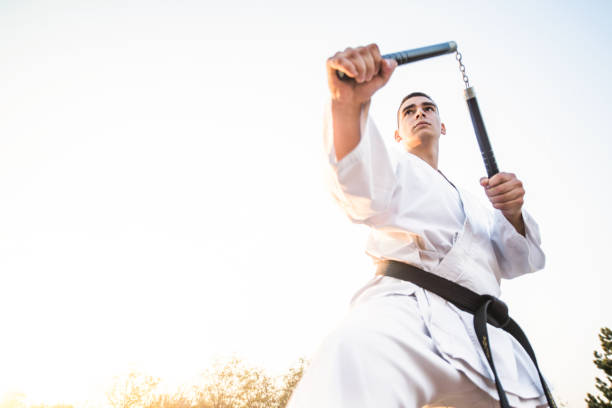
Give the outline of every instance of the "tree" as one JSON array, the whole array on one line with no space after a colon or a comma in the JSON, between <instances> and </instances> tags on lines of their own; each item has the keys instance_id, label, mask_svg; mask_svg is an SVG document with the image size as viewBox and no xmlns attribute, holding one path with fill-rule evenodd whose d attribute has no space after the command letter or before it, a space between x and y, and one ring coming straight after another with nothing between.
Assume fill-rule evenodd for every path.
<instances>
[{"instance_id":1,"label":"tree","mask_svg":"<svg viewBox=\"0 0 612 408\"><path fill-rule=\"evenodd\" d=\"M154 393L160 380L151 376L147 376L137 372L131 372L124 378L117 378L114 384L107 394L108 401L113 408L145 408L153 401L155 397Z\"/></svg>"},{"instance_id":2,"label":"tree","mask_svg":"<svg viewBox=\"0 0 612 408\"><path fill-rule=\"evenodd\" d=\"M275 408L277 404L277 391L273 379L260 369L247 366L238 359L235 358L224 364L216 364L212 371L208 371L203 384L196 391L195 408Z\"/></svg>"},{"instance_id":3,"label":"tree","mask_svg":"<svg viewBox=\"0 0 612 408\"><path fill-rule=\"evenodd\" d=\"M290 398L293 391L299 382L302 377L307 364L305 358L300 358L296 366L290 368L288 373L283 376L282 381L282 385L279 393L278 402L278 408L285 408Z\"/></svg>"},{"instance_id":4,"label":"tree","mask_svg":"<svg viewBox=\"0 0 612 408\"><path fill-rule=\"evenodd\" d=\"M181 392L176 393L171 395L166 394L158 395L154 396L143 408L192 408L192 401Z\"/></svg>"},{"instance_id":5,"label":"tree","mask_svg":"<svg viewBox=\"0 0 612 408\"><path fill-rule=\"evenodd\" d=\"M594 354L595 358L594 363L599 369L603 370L606 376L606 382L596 377L596 388L602 393L603 398L599 396L595 397L589 393L585 400L588 404L588 408L612 408L612 330L606 327L601 329L599 336L603 352L601 354L595 350Z\"/></svg>"},{"instance_id":6,"label":"tree","mask_svg":"<svg viewBox=\"0 0 612 408\"><path fill-rule=\"evenodd\" d=\"M294 389L301 378L307 362L302 358L281 377L272 377L268 375L260 368L249 366L235 357L224 364L218 363L208 370L203 378L204 380L194 388L194 401L193 408L285 408Z\"/></svg>"}]
</instances>

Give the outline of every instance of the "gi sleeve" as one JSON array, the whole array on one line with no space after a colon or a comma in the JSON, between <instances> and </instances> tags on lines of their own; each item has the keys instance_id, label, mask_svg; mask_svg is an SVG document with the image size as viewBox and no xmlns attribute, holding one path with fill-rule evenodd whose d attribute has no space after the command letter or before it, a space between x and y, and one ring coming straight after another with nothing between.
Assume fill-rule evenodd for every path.
<instances>
[{"instance_id":1,"label":"gi sleeve","mask_svg":"<svg viewBox=\"0 0 612 408\"><path fill-rule=\"evenodd\" d=\"M368 114L369 106L362 107L360 119L361 138L357 146L338 162L337 160L333 140L333 127L331 111L331 103L327 103L324 121L324 145L326 154L328 186L334 198L353 222L358 223L371 224L373 217L382 214L388 209L391 197L396 184L395 167L383 140L373 121Z\"/></svg>"},{"instance_id":2,"label":"gi sleeve","mask_svg":"<svg viewBox=\"0 0 612 408\"><path fill-rule=\"evenodd\" d=\"M524 236L518 233L515 228L505 217L500 210L494 210L492 240L497 259L500 265L503 279L511 279L529 273L543 269L545 265L545 255L541 247L541 238L538 225L529 213L523 208L522 213L525 226L526 235Z\"/></svg>"}]
</instances>

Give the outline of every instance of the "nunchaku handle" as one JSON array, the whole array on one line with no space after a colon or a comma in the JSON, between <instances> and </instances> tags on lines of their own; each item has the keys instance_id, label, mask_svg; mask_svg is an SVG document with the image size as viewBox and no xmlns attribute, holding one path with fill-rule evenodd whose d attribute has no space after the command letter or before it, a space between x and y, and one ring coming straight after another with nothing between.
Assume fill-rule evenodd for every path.
<instances>
[{"instance_id":1,"label":"nunchaku handle","mask_svg":"<svg viewBox=\"0 0 612 408\"><path fill-rule=\"evenodd\" d=\"M396 61L398 65L401 65L413 62L438 56L454 52L457 50L457 44L453 41L447 42L424 47L408 50L382 55L382 59L392 59ZM336 71L336 75L340 80L347 81L354 80L342 71Z\"/></svg>"},{"instance_id":2,"label":"nunchaku handle","mask_svg":"<svg viewBox=\"0 0 612 408\"><path fill-rule=\"evenodd\" d=\"M467 105L469 110L473 126L488 176L489 178L498 173L499 173L498 167L494 155L485 127L473 87L469 87L464 90Z\"/></svg>"}]
</instances>

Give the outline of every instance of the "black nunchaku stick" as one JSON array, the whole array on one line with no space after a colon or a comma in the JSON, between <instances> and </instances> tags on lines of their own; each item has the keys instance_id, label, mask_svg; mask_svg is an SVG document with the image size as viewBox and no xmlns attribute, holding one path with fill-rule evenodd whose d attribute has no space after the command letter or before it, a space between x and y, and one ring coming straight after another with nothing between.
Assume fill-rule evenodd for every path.
<instances>
[{"instance_id":1,"label":"black nunchaku stick","mask_svg":"<svg viewBox=\"0 0 612 408\"><path fill-rule=\"evenodd\" d=\"M457 43L451 40L450 42L442 43L415 49L407 50L389 54L381 55L385 59L393 59L400 65L455 52L460 68L466 88L464 92L466 101L470 114L473 126L486 170L489 178L499 172L492 148L489 140L475 94L474 88L470 86L464 67L461 61L461 55L457 50ZM344 81L354 80L341 71L335 71L338 78Z\"/></svg>"}]
</instances>

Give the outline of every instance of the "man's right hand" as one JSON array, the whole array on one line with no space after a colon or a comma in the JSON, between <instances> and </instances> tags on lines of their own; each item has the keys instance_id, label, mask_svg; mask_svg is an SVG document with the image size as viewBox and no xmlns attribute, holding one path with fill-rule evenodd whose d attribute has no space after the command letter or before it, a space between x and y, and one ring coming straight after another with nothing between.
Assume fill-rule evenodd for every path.
<instances>
[{"instance_id":1,"label":"man's right hand","mask_svg":"<svg viewBox=\"0 0 612 408\"><path fill-rule=\"evenodd\" d=\"M386 84L397 65L396 61L383 59L376 44L372 44L363 47L349 48L336 54L327 60L328 85L330 89L332 100L335 104L358 106L368 102L375 92ZM336 71L340 71L354 80L343 81L338 78Z\"/></svg>"}]
</instances>

